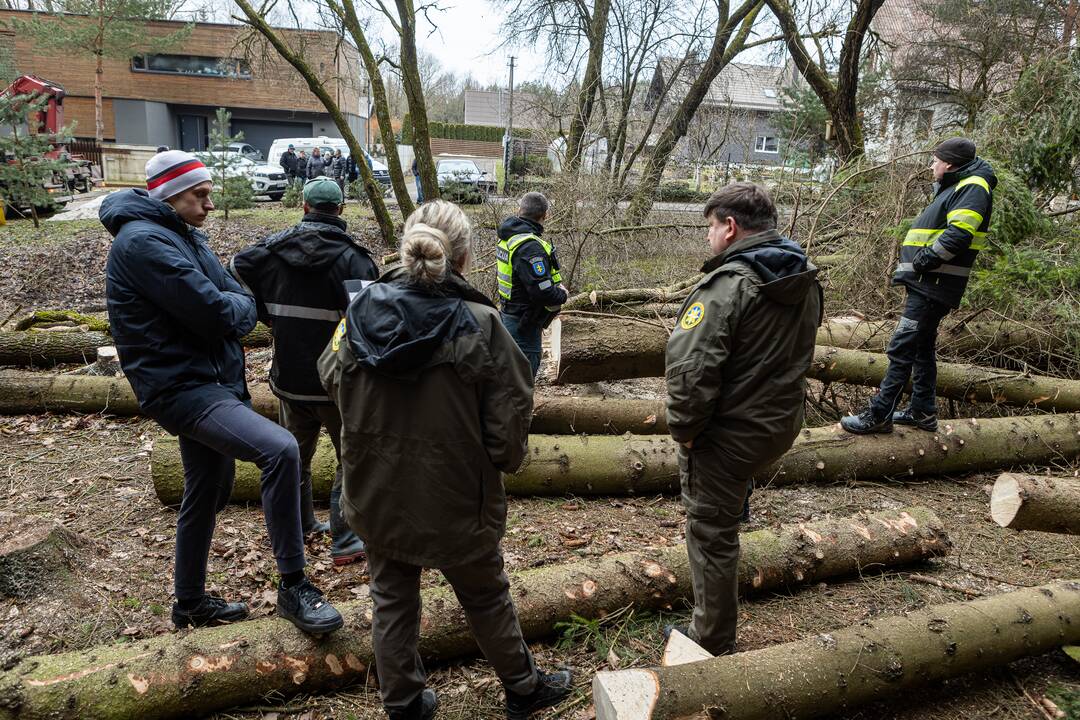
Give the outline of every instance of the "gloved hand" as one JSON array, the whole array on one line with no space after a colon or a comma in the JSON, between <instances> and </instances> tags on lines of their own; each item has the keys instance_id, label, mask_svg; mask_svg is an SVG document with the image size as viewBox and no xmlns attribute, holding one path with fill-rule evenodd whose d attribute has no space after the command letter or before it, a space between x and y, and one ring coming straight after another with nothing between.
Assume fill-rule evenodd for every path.
<instances>
[{"instance_id":1,"label":"gloved hand","mask_svg":"<svg viewBox=\"0 0 1080 720\"><path fill-rule=\"evenodd\" d=\"M931 247L924 247L917 253L912 262L914 271L918 273L925 273L936 269L943 264L943 260L935 253Z\"/></svg>"}]
</instances>

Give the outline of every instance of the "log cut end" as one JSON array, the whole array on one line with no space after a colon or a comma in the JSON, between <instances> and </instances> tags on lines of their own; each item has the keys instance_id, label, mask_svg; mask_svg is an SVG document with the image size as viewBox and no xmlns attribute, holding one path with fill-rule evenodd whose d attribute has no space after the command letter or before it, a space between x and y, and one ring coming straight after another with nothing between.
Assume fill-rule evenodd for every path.
<instances>
[{"instance_id":1,"label":"log cut end","mask_svg":"<svg viewBox=\"0 0 1080 720\"><path fill-rule=\"evenodd\" d=\"M1023 497L1018 479L1012 473L1002 473L996 481L991 494L991 516L995 523L1002 527L1008 528L1015 519L1023 503Z\"/></svg>"},{"instance_id":2,"label":"log cut end","mask_svg":"<svg viewBox=\"0 0 1080 720\"><path fill-rule=\"evenodd\" d=\"M598 672L593 678L593 692L596 720L650 720L659 695L659 683L655 672L648 670L632 669L623 671L607 672Z\"/></svg>"},{"instance_id":3,"label":"log cut end","mask_svg":"<svg viewBox=\"0 0 1080 720\"><path fill-rule=\"evenodd\" d=\"M714 656L678 630L671 630L660 664L665 667L685 664L713 658Z\"/></svg>"},{"instance_id":4,"label":"log cut end","mask_svg":"<svg viewBox=\"0 0 1080 720\"><path fill-rule=\"evenodd\" d=\"M559 382L561 347L561 319L556 317L549 326L550 359L553 365L552 371L549 376L557 385Z\"/></svg>"},{"instance_id":5,"label":"log cut end","mask_svg":"<svg viewBox=\"0 0 1080 720\"><path fill-rule=\"evenodd\" d=\"M82 540L58 522L35 516L24 516L6 512L0 514L0 596L23 598L33 597L49 591L52 584L47 581L66 574L69 568L72 548L82 544Z\"/></svg>"}]
</instances>

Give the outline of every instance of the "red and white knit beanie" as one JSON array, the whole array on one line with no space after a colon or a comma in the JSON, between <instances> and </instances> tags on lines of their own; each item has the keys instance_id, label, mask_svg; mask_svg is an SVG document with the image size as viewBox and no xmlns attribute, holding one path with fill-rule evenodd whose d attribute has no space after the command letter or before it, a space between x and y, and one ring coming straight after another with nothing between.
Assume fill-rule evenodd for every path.
<instances>
[{"instance_id":1,"label":"red and white knit beanie","mask_svg":"<svg viewBox=\"0 0 1080 720\"><path fill-rule=\"evenodd\" d=\"M194 156L181 150L171 150L156 154L146 163L147 189L151 197L163 201L201 183L211 181L210 173L202 162Z\"/></svg>"}]
</instances>

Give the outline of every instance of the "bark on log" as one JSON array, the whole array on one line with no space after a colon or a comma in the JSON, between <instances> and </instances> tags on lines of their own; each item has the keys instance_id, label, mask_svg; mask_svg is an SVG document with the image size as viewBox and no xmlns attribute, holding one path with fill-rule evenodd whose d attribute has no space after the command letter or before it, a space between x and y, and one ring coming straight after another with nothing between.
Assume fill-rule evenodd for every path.
<instances>
[{"instance_id":1,"label":"bark on log","mask_svg":"<svg viewBox=\"0 0 1080 720\"><path fill-rule=\"evenodd\" d=\"M30 598L53 591L55 582L67 574L70 567L72 549L82 544L81 538L56 521L39 517L2 512L0 516L0 597Z\"/></svg>"},{"instance_id":2,"label":"bark on log","mask_svg":"<svg viewBox=\"0 0 1080 720\"><path fill-rule=\"evenodd\" d=\"M1003 665L1023 657L1037 655L1080 640L1080 580L1069 580L972 601L932 606L906 615L872 619L854 626L791 643L669 667L596 673L593 684L597 720L672 720L701 714L732 720L771 720L775 718L812 718L852 710L857 706L942 680Z\"/></svg>"},{"instance_id":3,"label":"bark on log","mask_svg":"<svg viewBox=\"0 0 1080 720\"><path fill-rule=\"evenodd\" d=\"M970 472L1052 461L1070 462L1080 454L1080 414L943 421L938 433L899 427L890 435L854 436L835 426L804 430L784 457L754 478L759 486L791 484L801 482L829 482ZM610 495L678 491L677 445L671 438L656 436L532 436L526 463L517 474L503 477L507 492L516 495ZM155 442L151 458L151 473L157 495L167 505L177 505L182 497L183 477L177 439L164 435ZM335 467L335 456L328 438L321 439L312 464L314 494L317 499L328 500ZM253 464L237 463L232 502L254 502L259 500L259 472Z\"/></svg>"},{"instance_id":4,"label":"bark on log","mask_svg":"<svg viewBox=\"0 0 1080 720\"><path fill-rule=\"evenodd\" d=\"M1067 477L1051 477L1010 473L1003 473L998 478L992 490L991 503L991 514L994 521L1002 527L1018 530L1029 530L1080 535L1080 479Z\"/></svg>"},{"instance_id":5,"label":"bark on log","mask_svg":"<svg viewBox=\"0 0 1080 720\"><path fill-rule=\"evenodd\" d=\"M13 370L0 370L0 414L34 414L48 412L110 413L116 415L138 415L141 411L126 378L47 374ZM667 435L667 429L664 402L659 400L556 396L538 396L534 399L533 432L540 434L619 434L626 433ZM276 421L278 408L277 401L265 384L249 385L254 410Z\"/></svg>"},{"instance_id":6,"label":"bark on log","mask_svg":"<svg viewBox=\"0 0 1080 720\"><path fill-rule=\"evenodd\" d=\"M323 691L362 680L373 658L370 642L370 600L339 604L347 623L343 629L320 641L310 639L281 618L263 619L52 656L29 657L0 675L0 720L114 720L118 718L158 719L188 717L256 702L270 693L285 695ZM767 591L923 560L949 551L941 521L929 509L916 507L757 531L743 535L739 572L741 592ZM557 623L576 615L594 619L631 604L640 609L667 608L691 596L686 547L679 545L652 551L632 552L513 573L511 589L526 638L533 639L551 635ZM448 587L424 590L420 650L426 660L443 660L477 651L461 610Z\"/></svg>"},{"instance_id":7,"label":"bark on log","mask_svg":"<svg viewBox=\"0 0 1080 720\"><path fill-rule=\"evenodd\" d=\"M966 364L939 362L936 389L937 396L975 402L997 403L1018 406L1031 406L1059 412L1080 412L1080 381L987 368ZM882 354L823 346L816 347L814 361L807 376L826 383L835 382L848 383L877 387L886 373L889 358Z\"/></svg>"}]
</instances>

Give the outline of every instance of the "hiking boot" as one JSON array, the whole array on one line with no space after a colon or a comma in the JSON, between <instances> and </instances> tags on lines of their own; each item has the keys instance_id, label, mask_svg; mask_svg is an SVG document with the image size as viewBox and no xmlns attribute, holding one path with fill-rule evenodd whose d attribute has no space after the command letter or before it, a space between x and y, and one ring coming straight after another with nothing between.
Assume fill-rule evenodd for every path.
<instances>
[{"instance_id":1,"label":"hiking boot","mask_svg":"<svg viewBox=\"0 0 1080 720\"><path fill-rule=\"evenodd\" d=\"M843 417L840 422L843 429L850 433L862 435L867 434L884 434L893 432L893 420L891 415L883 419L876 419L871 408L867 408L857 415Z\"/></svg>"},{"instance_id":2,"label":"hiking boot","mask_svg":"<svg viewBox=\"0 0 1080 720\"><path fill-rule=\"evenodd\" d=\"M913 426L926 431L936 431L938 427L938 423L936 414L916 414L908 407L893 413L892 422L897 425Z\"/></svg>"},{"instance_id":3,"label":"hiking boot","mask_svg":"<svg viewBox=\"0 0 1080 720\"><path fill-rule=\"evenodd\" d=\"M309 538L317 534L325 534L330 532L330 527L329 523L316 520L315 518L310 526L305 527L301 530L305 538Z\"/></svg>"},{"instance_id":4,"label":"hiking boot","mask_svg":"<svg viewBox=\"0 0 1080 720\"><path fill-rule=\"evenodd\" d=\"M553 673L539 673L539 681L535 690L530 695L519 695L506 688L506 698L507 716L508 720L526 720L529 716L542 709L555 706L567 698L572 690L572 677L570 671L564 670Z\"/></svg>"},{"instance_id":5,"label":"hiking boot","mask_svg":"<svg viewBox=\"0 0 1080 720\"><path fill-rule=\"evenodd\" d=\"M404 709L386 709L387 714L390 720L431 720L434 716L439 704L437 694L433 689L426 688Z\"/></svg>"},{"instance_id":6,"label":"hiking boot","mask_svg":"<svg viewBox=\"0 0 1080 720\"><path fill-rule=\"evenodd\" d=\"M248 606L241 602L229 603L221 598L208 595L204 595L195 609L187 610L182 609L178 603L174 603L171 615L174 626L179 629L190 627L198 627L235 622L246 619L249 613Z\"/></svg>"},{"instance_id":7,"label":"hiking boot","mask_svg":"<svg viewBox=\"0 0 1080 720\"><path fill-rule=\"evenodd\" d=\"M343 547L337 547L337 542L331 551L331 557L335 566L342 566L366 559L366 548L362 540L353 535L352 540L354 541Z\"/></svg>"},{"instance_id":8,"label":"hiking boot","mask_svg":"<svg viewBox=\"0 0 1080 720\"><path fill-rule=\"evenodd\" d=\"M344 621L340 613L326 600L321 592L306 577L295 586L287 588L279 586L277 600L277 609L278 615L288 620L304 632L314 635L322 635L333 631L343 626Z\"/></svg>"}]
</instances>

